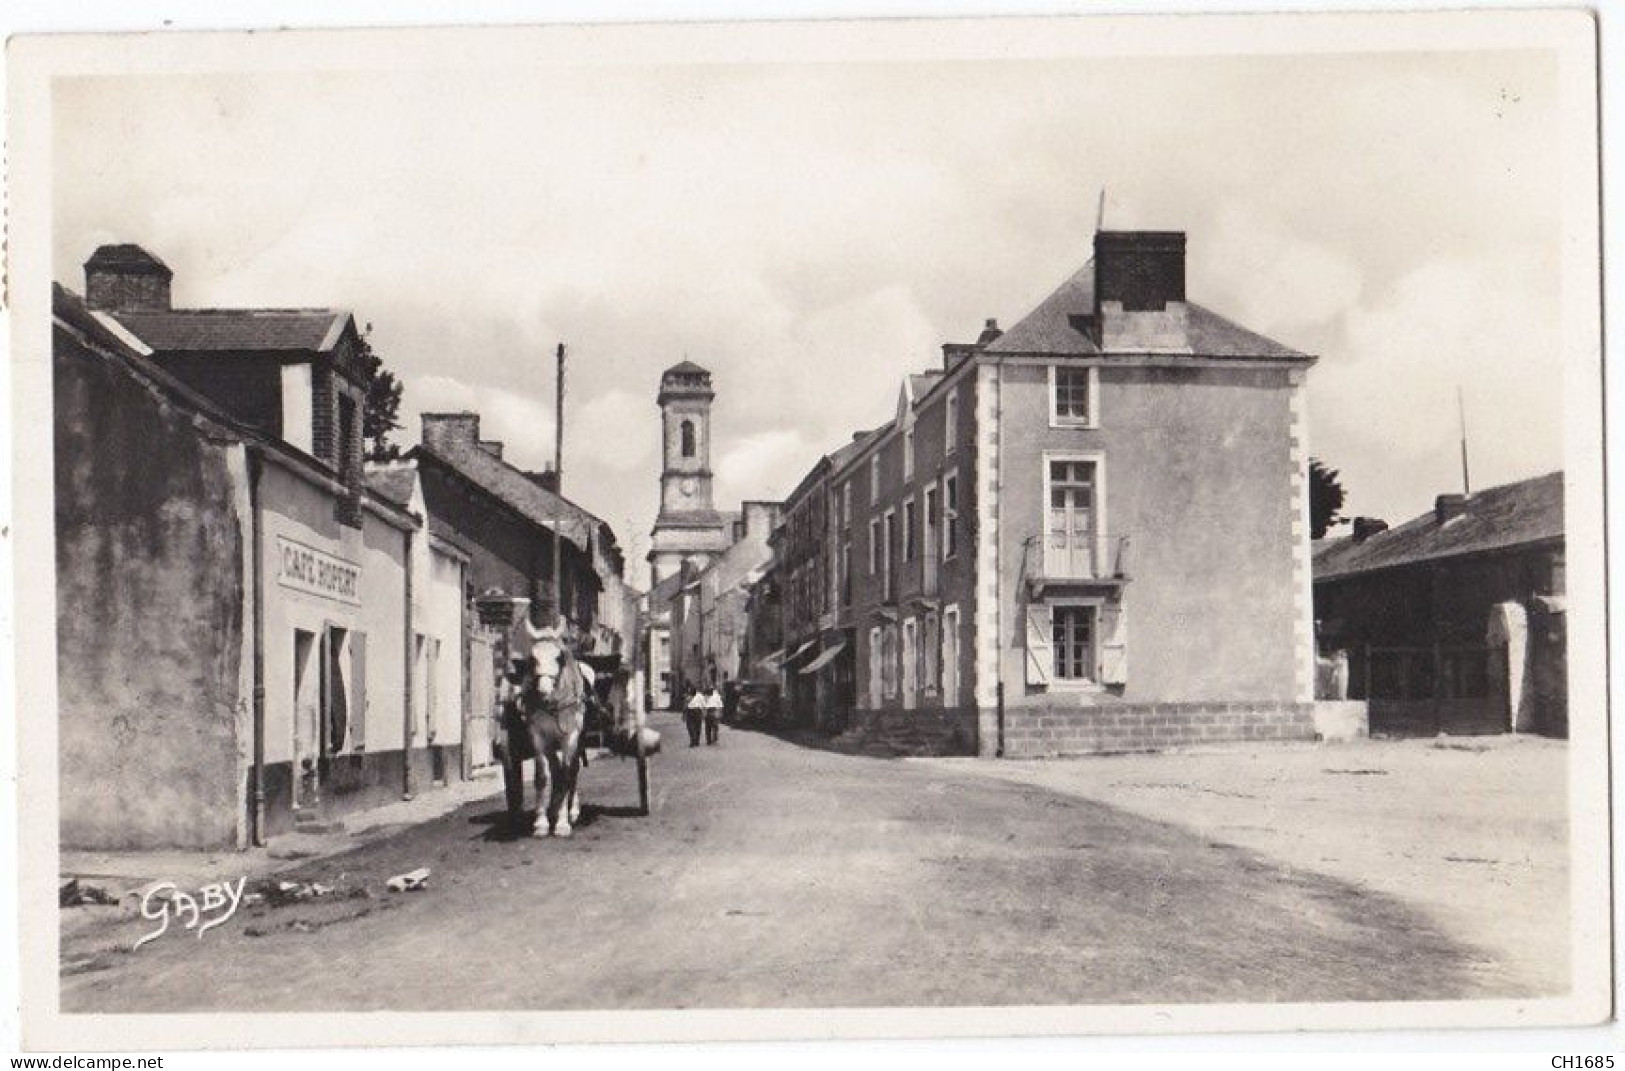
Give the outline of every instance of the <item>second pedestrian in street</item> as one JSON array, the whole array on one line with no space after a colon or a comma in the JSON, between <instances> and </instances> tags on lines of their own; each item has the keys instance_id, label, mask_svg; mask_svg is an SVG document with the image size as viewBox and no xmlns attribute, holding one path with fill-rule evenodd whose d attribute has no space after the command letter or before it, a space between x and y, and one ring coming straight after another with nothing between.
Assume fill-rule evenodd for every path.
<instances>
[{"instance_id":1,"label":"second pedestrian in street","mask_svg":"<svg viewBox=\"0 0 1625 1071\"><path fill-rule=\"evenodd\" d=\"M706 692L696 689L691 694L685 706L684 717L691 748L700 746L702 721L706 712Z\"/></svg>"},{"instance_id":2,"label":"second pedestrian in street","mask_svg":"<svg viewBox=\"0 0 1625 1071\"><path fill-rule=\"evenodd\" d=\"M720 720L723 708L723 701L717 687L713 684L706 691L704 695L704 721L705 741L707 745L714 745L718 743Z\"/></svg>"}]
</instances>

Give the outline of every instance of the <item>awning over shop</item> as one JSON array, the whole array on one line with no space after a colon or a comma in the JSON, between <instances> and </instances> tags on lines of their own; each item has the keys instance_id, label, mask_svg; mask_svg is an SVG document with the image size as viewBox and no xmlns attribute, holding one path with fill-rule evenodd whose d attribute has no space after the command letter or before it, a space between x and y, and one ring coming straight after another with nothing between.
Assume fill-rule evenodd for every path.
<instances>
[{"instance_id":1,"label":"awning over shop","mask_svg":"<svg viewBox=\"0 0 1625 1071\"><path fill-rule=\"evenodd\" d=\"M815 659L798 672L805 674L809 674L817 672L832 661L845 649L845 643L838 643L824 651Z\"/></svg>"},{"instance_id":2,"label":"awning over shop","mask_svg":"<svg viewBox=\"0 0 1625 1071\"><path fill-rule=\"evenodd\" d=\"M815 638L804 643L792 654L783 661L787 664L799 659L818 644L819 640Z\"/></svg>"},{"instance_id":3,"label":"awning over shop","mask_svg":"<svg viewBox=\"0 0 1625 1071\"><path fill-rule=\"evenodd\" d=\"M785 652L782 650L777 650L767 655L758 660L758 665L771 672L777 672L781 665L785 659Z\"/></svg>"}]
</instances>

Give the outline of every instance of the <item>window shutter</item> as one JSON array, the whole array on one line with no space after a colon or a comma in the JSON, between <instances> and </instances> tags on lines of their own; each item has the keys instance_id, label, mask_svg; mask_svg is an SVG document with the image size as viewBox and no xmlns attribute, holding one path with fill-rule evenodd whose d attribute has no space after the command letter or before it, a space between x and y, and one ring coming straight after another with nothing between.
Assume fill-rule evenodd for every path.
<instances>
[{"instance_id":1,"label":"window shutter","mask_svg":"<svg viewBox=\"0 0 1625 1071\"><path fill-rule=\"evenodd\" d=\"M1127 621L1126 610L1121 600L1103 605L1100 612L1100 682L1109 685L1125 685L1128 669L1127 648Z\"/></svg>"},{"instance_id":2,"label":"window shutter","mask_svg":"<svg viewBox=\"0 0 1625 1071\"><path fill-rule=\"evenodd\" d=\"M366 634L352 631L349 638L353 678L354 709L351 713L351 747L358 751L364 748L368 702L366 668Z\"/></svg>"},{"instance_id":3,"label":"window shutter","mask_svg":"<svg viewBox=\"0 0 1625 1071\"><path fill-rule=\"evenodd\" d=\"M1050 682L1053 663L1050 608L1046 605L1028 605L1026 613L1026 682L1030 685L1047 686Z\"/></svg>"}]
</instances>

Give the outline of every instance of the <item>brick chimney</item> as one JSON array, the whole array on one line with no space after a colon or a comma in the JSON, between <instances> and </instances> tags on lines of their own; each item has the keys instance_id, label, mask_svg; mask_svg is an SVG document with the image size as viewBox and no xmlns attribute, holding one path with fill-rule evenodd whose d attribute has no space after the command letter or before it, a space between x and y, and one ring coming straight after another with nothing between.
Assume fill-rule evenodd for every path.
<instances>
[{"instance_id":1,"label":"brick chimney","mask_svg":"<svg viewBox=\"0 0 1625 1071\"><path fill-rule=\"evenodd\" d=\"M1098 231L1094 240L1094 327L1097 344L1107 352L1152 353L1190 353L1185 300L1185 236L1183 232L1149 231L1118 232Z\"/></svg>"},{"instance_id":2,"label":"brick chimney","mask_svg":"<svg viewBox=\"0 0 1625 1071\"><path fill-rule=\"evenodd\" d=\"M1096 310L1108 302L1118 302L1124 312L1161 311L1169 302L1185 302L1185 255L1186 237L1183 232L1148 231L1119 232L1101 231L1094 234Z\"/></svg>"},{"instance_id":3,"label":"brick chimney","mask_svg":"<svg viewBox=\"0 0 1625 1071\"><path fill-rule=\"evenodd\" d=\"M1467 495L1461 494L1441 494L1436 497L1434 513L1436 524L1442 525L1455 518L1465 514L1469 500Z\"/></svg>"},{"instance_id":4,"label":"brick chimney","mask_svg":"<svg viewBox=\"0 0 1625 1071\"><path fill-rule=\"evenodd\" d=\"M947 343L942 346L943 356L943 367L945 371L950 371L963 359L980 351L1001 337L1003 332L999 327L996 318L987 318L983 330L975 343Z\"/></svg>"},{"instance_id":5,"label":"brick chimney","mask_svg":"<svg viewBox=\"0 0 1625 1071\"><path fill-rule=\"evenodd\" d=\"M558 490L558 481L556 471L550 468L537 471L524 471L524 475L532 482L546 490L556 494Z\"/></svg>"},{"instance_id":6,"label":"brick chimney","mask_svg":"<svg viewBox=\"0 0 1625 1071\"><path fill-rule=\"evenodd\" d=\"M85 263L86 301L89 308L99 310L167 310L171 308L171 269L156 257L134 243L100 246Z\"/></svg>"},{"instance_id":7,"label":"brick chimney","mask_svg":"<svg viewBox=\"0 0 1625 1071\"><path fill-rule=\"evenodd\" d=\"M480 416L476 413L459 412L455 413L424 413L421 417L421 441L430 448L477 447L479 443Z\"/></svg>"},{"instance_id":8,"label":"brick chimney","mask_svg":"<svg viewBox=\"0 0 1625 1071\"><path fill-rule=\"evenodd\" d=\"M1384 520L1372 517L1361 516L1354 519L1352 523L1352 535L1355 543L1363 543L1372 536L1388 529L1388 525Z\"/></svg>"}]
</instances>

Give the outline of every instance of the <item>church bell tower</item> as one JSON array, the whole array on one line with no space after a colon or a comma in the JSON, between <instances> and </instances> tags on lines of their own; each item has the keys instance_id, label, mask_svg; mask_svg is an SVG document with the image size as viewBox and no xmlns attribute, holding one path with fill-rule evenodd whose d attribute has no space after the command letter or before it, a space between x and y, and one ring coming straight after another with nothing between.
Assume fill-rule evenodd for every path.
<instances>
[{"instance_id":1,"label":"church bell tower","mask_svg":"<svg viewBox=\"0 0 1625 1071\"><path fill-rule=\"evenodd\" d=\"M662 469L660 477L660 509L652 534L652 548L649 554L654 584L679 570L686 559L702 567L728 547L728 519L716 510L712 492L710 407L715 396L709 370L687 360L664 371L657 400L662 416Z\"/></svg>"}]
</instances>

